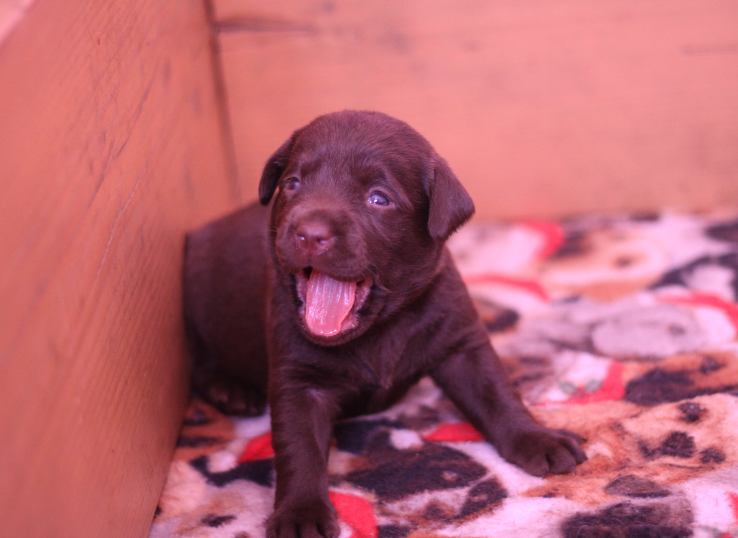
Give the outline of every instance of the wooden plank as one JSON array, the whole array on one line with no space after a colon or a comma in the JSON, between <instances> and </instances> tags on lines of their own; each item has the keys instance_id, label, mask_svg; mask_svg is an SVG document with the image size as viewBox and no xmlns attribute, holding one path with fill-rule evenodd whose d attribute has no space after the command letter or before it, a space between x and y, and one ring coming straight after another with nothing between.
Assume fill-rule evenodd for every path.
<instances>
[{"instance_id":1,"label":"wooden plank","mask_svg":"<svg viewBox=\"0 0 738 538\"><path fill-rule=\"evenodd\" d=\"M188 383L181 318L180 279L184 231L232 208L239 198L228 178L213 81L211 46L204 5L198 0L66 2L62 8L52 0L37 0L0 49L0 163L4 191L0 201L0 362L0 536L47 537L123 537L146 536L166 474L185 403Z\"/></svg>"},{"instance_id":2,"label":"wooden plank","mask_svg":"<svg viewBox=\"0 0 738 538\"><path fill-rule=\"evenodd\" d=\"M239 170L251 194L266 158L291 131L321 113L347 108L378 109L407 121L425 135L447 159L474 196L481 216L557 215L595 210L644 210L667 206L696 209L738 201L738 3L734 0L652 0L645 2L566 0L523 0L516 2L477 0L403 0L363 1L215 0Z\"/></svg>"}]
</instances>

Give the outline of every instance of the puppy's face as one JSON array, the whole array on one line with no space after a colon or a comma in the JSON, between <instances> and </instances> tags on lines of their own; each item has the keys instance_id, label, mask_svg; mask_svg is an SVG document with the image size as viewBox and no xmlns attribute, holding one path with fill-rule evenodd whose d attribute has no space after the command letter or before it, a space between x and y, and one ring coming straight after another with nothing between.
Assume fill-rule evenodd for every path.
<instances>
[{"instance_id":1,"label":"puppy's face","mask_svg":"<svg viewBox=\"0 0 738 538\"><path fill-rule=\"evenodd\" d=\"M270 237L280 278L290 288L294 301L294 313L305 336L319 345L338 345L361 335L374 323L392 314L421 293L437 273L440 256L446 237L472 215L473 207L467 193L425 139L405 124L381 114L364 112L342 112L321 117L295 133L268 162L260 187L260 200L266 204L276 191L271 218Z\"/></svg>"}]
</instances>

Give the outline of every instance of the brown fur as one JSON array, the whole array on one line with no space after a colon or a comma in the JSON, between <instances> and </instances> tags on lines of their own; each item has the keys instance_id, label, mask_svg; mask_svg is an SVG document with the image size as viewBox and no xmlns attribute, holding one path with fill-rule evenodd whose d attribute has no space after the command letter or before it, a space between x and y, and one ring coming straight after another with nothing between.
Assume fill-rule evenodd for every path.
<instances>
[{"instance_id":1,"label":"brown fur","mask_svg":"<svg viewBox=\"0 0 738 538\"><path fill-rule=\"evenodd\" d=\"M335 420L381 410L396 402L417 379L428 374L507 460L535 475L570 472L586 458L574 433L547 429L534 420L510 385L444 243L447 238L474 213L472 201L450 169L423 137L403 123L378 113L348 111L320 117L293 134L267 162L259 188L260 202L270 207L248 206L189 235L185 268L185 314L193 361L193 386L207 400L227 413L260 414L269 400L277 482L275 510L268 525L268 536L312 538L338 535L335 512L328 498L327 457ZM307 267L346 281L372 282L368 297L355 313L356 324L332 337L319 336L308 330L300 313L301 301L297 288L298 277ZM367 202L378 191L390 201L386 206Z\"/></svg>"}]
</instances>

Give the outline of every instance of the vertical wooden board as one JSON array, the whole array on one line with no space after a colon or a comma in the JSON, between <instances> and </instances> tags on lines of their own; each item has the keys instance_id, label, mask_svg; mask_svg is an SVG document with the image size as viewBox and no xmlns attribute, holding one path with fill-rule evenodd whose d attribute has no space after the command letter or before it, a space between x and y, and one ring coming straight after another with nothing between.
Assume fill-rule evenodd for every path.
<instances>
[{"instance_id":1,"label":"vertical wooden board","mask_svg":"<svg viewBox=\"0 0 738 538\"><path fill-rule=\"evenodd\" d=\"M0 536L49 537L146 536L164 480L179 427L188 387L182 328L180 279L184 231L234 207L238 201L237 186L228 179L214 86L210 36L203 4L198 0L68 2L62 6L49 0L38 0L0 48L0 160L4 196L0 197L0 394Z\"/></svg>"},{"instance_id":2,"label":"vertical wooden board","mask_svg":"<svg viewBox=\"0 0 738 538\"><path fill-rule=\"evenodd\" d=\"M647 209L665 206L700 208L738 200L738 1L710 0L703 2L657 0L641 3L529 0L510 2L474 0L304 2L253 0L215 0L240 176L251 195L266 157L295 129L319 114L345 108L378 109L405 120L429 138L471 191L482 216L552 215L594 210Z\"/></svg>"}]
</instances>

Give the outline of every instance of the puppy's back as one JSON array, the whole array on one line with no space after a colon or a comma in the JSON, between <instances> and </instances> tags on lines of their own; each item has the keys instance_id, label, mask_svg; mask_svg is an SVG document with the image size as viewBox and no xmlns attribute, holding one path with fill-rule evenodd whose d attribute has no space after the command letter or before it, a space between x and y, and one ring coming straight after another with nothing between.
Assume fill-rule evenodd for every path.
<instances>
[{"instance_id":1,"label":"puppy's back","mask_svg":"<svg viewBox=\"0 0 738 538\"><path fill-rule=\"evenodd\" d=\"M267 375L267 358L264 317L265 313L266 267L266 237L269 209L255 203L215 221L189 234L186 239L183 282L185 318L192 359L195 364L217 362L227 371L258 387L266 387Z\"/></svg>"}]
</instances>

